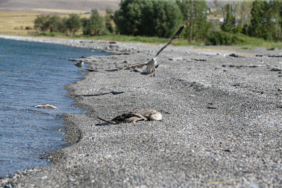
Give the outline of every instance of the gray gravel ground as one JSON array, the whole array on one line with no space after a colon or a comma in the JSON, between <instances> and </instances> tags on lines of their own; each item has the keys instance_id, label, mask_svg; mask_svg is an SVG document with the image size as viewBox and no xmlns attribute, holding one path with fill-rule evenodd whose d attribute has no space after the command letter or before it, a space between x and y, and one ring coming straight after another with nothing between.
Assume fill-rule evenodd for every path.
<instances>
[{"instance_id":1,"label":"gray gravel ground","mask_svg":"<svg viewBox=\"0 0 282 188\"><path fill-rule=\"evenodd\" d=\"M0 185L20 187L156 187L282 187L282 166L281 162L282 104L282 55L280 63L279 57L268 57L268 55L280 55L281 50L270 51L260 48L252 50L241 50L237 48L216 47L213 51L209 48L178 47L170 46L157 58L160 65L156 72L156 77L145 76L140 74L139 69L125 70L114 72L106 72L105 69L111 69L131 64L144 62L152 58L163 45L149 45L133 43L114 43L99 41L93 41L89 42L77 40L39 39L45 42L58 43L75 47L98 48L117 53L107 57L98 57L94 56L83 58L84 62L88 64L85 79L65 87L69 92L69 96L75 99L75 105L87 110L87 114L66 114L62 116L67 124L65 140L74 144L69 147L51 154L50 159L54 162L53 166L27 170L23 172L18 172L13 178L0 180ZM163 121L151 121L114 125L110 125L102 122L95 117L99 116L107 120L135 108L152 108L162 113ZM33 38L29 39L25 38L17 40L40 40ZM236 49L235 57L229 56Z\"/></svg>"}]
</instances>

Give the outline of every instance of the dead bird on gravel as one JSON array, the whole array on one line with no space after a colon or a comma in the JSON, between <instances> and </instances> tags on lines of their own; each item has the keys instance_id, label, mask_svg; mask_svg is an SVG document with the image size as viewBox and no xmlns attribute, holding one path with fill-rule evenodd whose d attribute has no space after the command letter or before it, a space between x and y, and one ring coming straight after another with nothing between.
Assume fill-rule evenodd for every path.
<instances>
[{"instance_id":1,"label":"dead bird on gravel","mask_svg":"<svg viewBox=\"0 0 282 188\"><path fill-rule=\"evenodd\" d=\"M148 75L152 73L154 73L153 76L155 76L155 69L158 68L157 59L158 55L180 35L183 30L185 26L184 25L180 27L180 28L168 43L158 51L155 57L153 58L148 62L136 64L131 65L121 68L112 70L108 70L106 71L110 71L127 70L131 68L139 68L145 66L147 66L145 70L142 72L140 73L143 75Z\"/></svg>"},{"instance_id":2,"label":"dead bird on gravel","mask_svg":"<svg viewBox=\"0 0 282 188\"><path fill-rule=\"evenodd\" d=\"M78 67L78 69L84 66L84 62L82 61L81 61L78 63L74 65Z\"/></svg>"},{"instance_id":3,"label":"dead bird on gravel","mask_svg":"<svg viewBox=\"0 0 282 188\"><path fill-rule=\"evenodd\" d=\"M148 121L146 120L153 121L162 120L162 114L159 112L155 110L151 109L142 108L140 109L135 109L131 111L118 116L109 121L98 117L97 118L108 123L116 124L123 123L134 123L138 121Z\"/></svg>"}]
</instances>

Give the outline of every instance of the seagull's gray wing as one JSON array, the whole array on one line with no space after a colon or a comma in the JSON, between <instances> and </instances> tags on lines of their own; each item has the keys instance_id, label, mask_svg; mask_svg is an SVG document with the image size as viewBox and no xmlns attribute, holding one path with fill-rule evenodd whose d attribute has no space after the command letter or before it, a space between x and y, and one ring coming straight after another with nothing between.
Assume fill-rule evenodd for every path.
<instances>
[{"instance_id":1,"label":"seagull's gray wing","mask_svg":"<svg viewBox=\"0 0 282 188\"><path fill-rule=\"evenodd\" d=\"M172 41L173 41L180 35L183 30L185 26L183 26L185 25L181 26L179 30L177 32L172 38L165 46L160 49L162 50L159 50L155 57L156 58L166 47L172 43Z\"/></svg>"}]
</instances>

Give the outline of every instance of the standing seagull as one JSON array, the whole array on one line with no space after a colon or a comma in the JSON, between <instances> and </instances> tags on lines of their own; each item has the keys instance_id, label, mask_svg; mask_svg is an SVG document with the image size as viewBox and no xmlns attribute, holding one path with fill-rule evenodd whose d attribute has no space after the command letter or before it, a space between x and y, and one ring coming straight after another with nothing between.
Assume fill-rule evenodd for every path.
<instances>
[{"instance_id":1,"label":"standing seagull","mask_svg":"<svg viewBox=\"0 0 282 188\"><path fill-rule=\"evenodd\" d=\"M78 69L84 66L84 62L82 61L81 61L78 63L74 65L78 67Z\"/></svg>"}]
</instances>

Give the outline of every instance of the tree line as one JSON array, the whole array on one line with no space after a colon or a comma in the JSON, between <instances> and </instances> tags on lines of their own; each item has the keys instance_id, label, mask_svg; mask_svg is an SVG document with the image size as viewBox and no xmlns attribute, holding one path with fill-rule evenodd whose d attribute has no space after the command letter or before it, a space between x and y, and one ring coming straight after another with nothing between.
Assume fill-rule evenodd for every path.
<instances>
[{"instance_id":1,"label":"tree line","mask_svg":"<svg viewBox=\"0 0 282 188\"><path fill-rule=\"evenodd\" d=\"M92 9L90 18L80 18L80 16L76 14L70 14L68 18L66 17L62 18L57 15L38 16L34 22L34 27L39 30L44 32L48 31L53 32L61 32L70 35L75 35L75 33L81 29L85 35L101 35L110 33L126 35L141 36L171 37L180 26L185 23L191 26L187 27L183 33L183 37L189 37L192 39L202 37L207 30L207 14L208 8L204 0L184 0L180 1L168 0L121 0L120 9L114 12L109 8L106 9L106 16L102 17L96 9ZM193 11L190 11L190 3L193 7ZM188 20L193 21L191 24Z\"/></svg>"},{"instance_id":2,"label":"tree line","mask_svg":"<svg viewBox=\"0 0 282 188\"><path fill-rule=\"evenodd\" d=\"M205 0L121 0L120 9L114 12L109 8L106 9L106 16L101 16L96 9L93 9L90 18L81 18L76 14L71 14L67 17L62 18L57 15L49 16L38 16L34 22L35 27L42 31L59 32L65 33L71 36L81 30L85 36L103 35L111 33L115 34L139 36L152 36L170 38L181 25L185 24L187 28L182 32L181 37L190 40L205 40L207 44L211 44L215 45L222 44L229 45L240 41L237 35L233 35L239 33L247 36L259 38L271 41L281 41L282 11L282 1L278 0L241 0L229 2L214 0L216 10L212 11L207 5ZM209 14L215 17L219 15L224 16L224 21L222 24L219 20L213 19L208 19Z\"/></svg>"},{"instance_id":3,"label":"tree line","mask_svg":"<svg viewBox=\"0 0 282 188\"><path fill-rule=\"evenodd\" d=\"M77 14L71 14L67 17L65 17L61 18L60 16L56 15L51 16L49 15L45 15L39 16L35 19L34 24L34 28L44 32L48 31L51 32L59 32L64 33L69 36L72 36L82 28L83 30L83 34L88 35L98 35L105 34L107 30L105 29L107 28L104 24L104 22L103 17L99 15L98 11L95 9L96 10L92 10L92 13L89 19L85 18L79 18L81 17ZM112 13L112 11L108 9L107 10L107 11Z\"/></svg>"}]
</instances>

